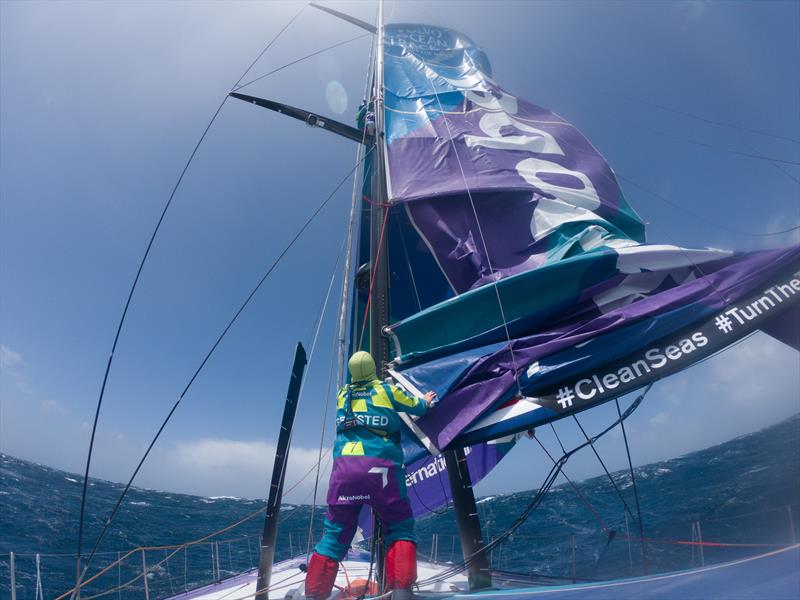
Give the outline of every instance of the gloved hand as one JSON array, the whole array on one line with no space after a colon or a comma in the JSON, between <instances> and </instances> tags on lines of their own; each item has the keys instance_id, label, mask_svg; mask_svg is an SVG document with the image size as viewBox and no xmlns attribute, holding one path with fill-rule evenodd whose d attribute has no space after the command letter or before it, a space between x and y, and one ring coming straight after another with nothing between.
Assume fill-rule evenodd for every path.
<instances>
[{"instance_id":1,"label":"gloved hand","mask_svg":"<svg viewBox=\"0 0 800 600\"><path fill-rule=\"evenodd\" d=\"M428 391L423 398L429 408L434 406L438 401L437 395L435 391Z\"/></svg>"}]
</instances>

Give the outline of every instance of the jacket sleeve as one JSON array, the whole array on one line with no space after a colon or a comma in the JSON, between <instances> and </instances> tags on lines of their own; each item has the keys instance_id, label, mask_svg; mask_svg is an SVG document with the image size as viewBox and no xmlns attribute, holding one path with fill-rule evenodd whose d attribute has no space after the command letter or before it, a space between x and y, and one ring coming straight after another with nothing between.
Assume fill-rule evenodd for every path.
<instances>
[{"instance_id":1,"label":"jacket sleeve","mask_svg":"<svg viewBox=\"0 0 800 600\"><path fill-rule=\"evenodd\" d=\"M390 391L390 398L395 409L399 412L405 412L413 415L422 416L427 412L427 405L423 399L408 394L403 390L397 386L393 385L389 385Z\"/></svg>"}]
</instances>

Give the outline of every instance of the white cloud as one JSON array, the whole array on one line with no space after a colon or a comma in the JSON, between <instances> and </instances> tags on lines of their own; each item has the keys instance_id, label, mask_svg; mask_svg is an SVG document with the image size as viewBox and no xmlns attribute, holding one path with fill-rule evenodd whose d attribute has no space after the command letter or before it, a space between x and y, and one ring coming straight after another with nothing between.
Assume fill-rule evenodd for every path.
<instances>
[{"instance_id":1,"label":"white cloud","mask_svg":"<svg viewBox=\"0 0 800 600\"><path fill-rule=\"evenodd\" d=\"M711 0L688 0L688 1L677 4L682 9L687 21L695 21L701 18L711 6Z\"/></svg>"},{"instance_id":2,"label":"white cloud","mask_svg":"<svg viewBox=\"0 0 800 600\"><path fill-rule=\"evenodd\" d=\"M11 349L3 344L0 348L0 373L8 381L12 382L14 387L20 392L26 395L33 396L35 393L28 380L25 370L28 366L20 353Z\"/></svg>"},{"instance_id":3,"label":"white cloud","mask_svg":"<svg viewBox=\"0 0 800 600\"><path fill-rule=\"evenodd\" d=\"M66 414L66 411L62 405L56 401L52 399L43 399L40 404L42 410L47 413L62 416Z\"/></svg>"},{"instance_id":4,"label":"white cloud","mask_svg":"<svg viewBox=\"0 0 800 600\"><path fill-rule=\"evenodd\" d=\"M782 247L800 243L800 229L792 229L800 226L800 214L795 210L791 214L786 212L773 214L771 215L762 229L762 233L772 235L764 235L761 239L761 246L767 248ZM791 230L787 233L775 235L774 232L782 231Z\"/></svg>"},{"instance_id":5,"label":"white cloud","mask_svg":"<svg viewBox=\"0 0 800 600\"><path fill-rule=\"evenodd\" d=\"M795 396L800 375L800 358L796 352L792 352L793 357L787 360L787 347L782 343L764 334L757 334L746 342L729 349L722 355L713 361L709 386L711 392L726 398L727 402L739 409L754 409L769 403L772 398L765 398L765 391L769 389L769 395L795 398L795 404L799 403Z\"/></svg>"},{"instance_id":6,"label":"white cloud","mask_svg":"<svg viewBox=\"0 0 800 600\"><path fill-rule=\"evenodd\" d=\"M230 494L253 498L266 497L276 450L275 443L262 440L239 440L216 438L202 438L177 442L164 452L163 473L160 467L158 477L149 477L150 481L162 488L165 474L169 472L170 489L179 489L207 496ZM304 501L313 489L314 481L313 469L317 462L318 449L308 448L293 445L290 450L285 489L286 496L296 501ZM324 499L327 477L321 477L318 499ZM295 489L291 489L302 479Z\"/></svg>"},{"instance_id":7,"label":"white cloud","mask_svg":"<svg viewBox=\"0 0 800 600\"><path fill-rule=\"evenodd\" d=\"M651 425L658 426L665 425L671 422L671 417L664 412L660 412L655 415L648 420Z\"/></svg>"},{"instance_id":8,"label":"white cloud","mask_svg":"<svg viewBox=\"0 0 800 600\"><path fill-rule=\"evenodd\" d=\"M22 357L18 352L12 350L8 347L4 345L0 345L0 366L3 370L10 369L14 369L20 367L25 366L25 362Z\"/></svg>"}]
</instances>

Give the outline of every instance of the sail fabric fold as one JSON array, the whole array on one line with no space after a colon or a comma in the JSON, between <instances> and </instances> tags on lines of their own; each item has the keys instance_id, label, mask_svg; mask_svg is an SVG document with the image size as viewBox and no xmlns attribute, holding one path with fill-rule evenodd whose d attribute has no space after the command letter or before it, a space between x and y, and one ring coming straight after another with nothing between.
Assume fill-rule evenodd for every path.
<instances>
[{"instance_id":1,"label":"sail fabric fold","mask_svg":"<svg viewBox=\"0 0 800 600\"><path fill-rule=\"evenodd\" d=\"M707 264L705 274L686 278L682 283L659 290L606 312L598 311L593 317L545 325L514 339L468 350L459 354L400 369L403 377L420 389L435 389L441 398L439 405L416 423L439 448L445 448L477 422L510 400L521 395L535 398L587 373L602 372L604 366L641 353L646 377L632 371L630 382L638 387L669 373L672 359L660 364L667 347L676 346L677 366L684 368L708 355L710 350L725 347L800 304L800 245L792 248L737 255L719 263L714 271ZM597 402L579 403L572 400L562 405L551 401L547 409L484 432L484 436L501 436L587 408ZM711 333L696 329L708 319L720 335L710 344ZM616 384L609 391L626 389ZM640 359L631 358L631 365Z\"/></svg>"},{"instance_id":2,"label":"sail fabric fold","mask_svg":"<svg viewBox=\"0 0 800 600\"><path fill-rule=\"evenodd\" d=\"M423 310L393 325L390 330L400 364L416 363L489 343L506 340L555 322L584 321L606 313L657 292L691 280L717 269L731 260L732 252L708 249L692 250L666 245L639 245L613 250L607 250L577 255L500 280L494 284L469 291Z\"/></svg>"},{"instance_id":3,"label":"sail fabric fold","mask_svg":"<svg viewBox=\"0 0 800 600\"><path fill-rule=\"evenodd\" d=\"M441 402L416 424L438 449L475 444L505 436L590 408L685 368L761 328L793 345L798 343L774 322L794 322L800 299L800 246L742 254L708 248L694 249L645 242L645 225L627 202L611 166L574 125L553 112L511 94L494 81L488 57L470 38L450 29L413 24L386 25L384 60L385 139L387 183L393 214L403 213L406 247L389 254L395 282L392 298L412 284L414 292L388 328L394 351L393 371L419 390L436 390ZM408 435L404 440L405 461L420 460L427 452ZM440 271L436 295L419 294L434 269Z\"/></svg>"},{"instance_id":4,"label":"sail fabric fold","mask_svg":"<svg viewBox=\"0 0 800 600\"><path fill-rule=\"evenodd\" d=\"M611 168L600 154L572 124L552 112L511 95L492 80L489 61L468 37L449 29L411 24L386 25L385 60L385 112L389 197L394 202L405 202L412 221L430 248L455 291L461 293L499 278L532 269L565 256L606 247L621 247L645 240L643 223L626 202Z\"/></svg>"}]
</instances>

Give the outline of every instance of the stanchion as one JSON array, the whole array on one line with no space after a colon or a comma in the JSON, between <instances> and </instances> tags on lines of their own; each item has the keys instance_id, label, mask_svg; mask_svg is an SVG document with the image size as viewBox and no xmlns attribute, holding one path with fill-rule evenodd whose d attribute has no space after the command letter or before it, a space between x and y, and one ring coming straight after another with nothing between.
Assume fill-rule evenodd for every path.
<instances>
[{"instance_id":1,"label":"stanchion","mask_svg":"<svg viewBox=\"0 0 800 600\"><path fill-rule=\"evenodd\" d=\"M16 600L16 591L15 568L15 556L14 552L10 552L10 560L9 560L10 578L11 600Z\"/></svg>"},{"instance_id":2,"label":"stanchion","mask_svg":"<svg viewBox=\"0 0 800 600\"><path fill-rule=\"evenodd\" d=\"M148 576L147 570L145 552L146 551L142 550L142 568L144 587L145 595L145 599L148 600L150 599L149 592Z\"/></svg>"}]
</instances>

